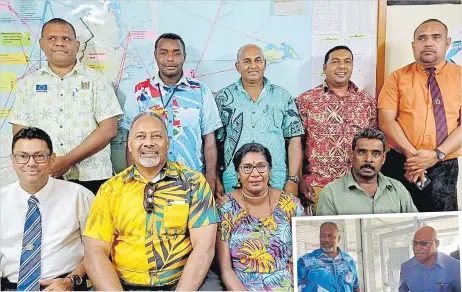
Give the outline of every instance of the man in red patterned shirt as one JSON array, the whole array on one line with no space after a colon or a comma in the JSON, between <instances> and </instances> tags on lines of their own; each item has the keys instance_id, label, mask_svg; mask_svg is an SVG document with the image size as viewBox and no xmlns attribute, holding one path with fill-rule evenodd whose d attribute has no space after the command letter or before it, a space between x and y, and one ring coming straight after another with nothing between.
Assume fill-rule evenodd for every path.
<instances>
[{"instance_id":1,"label":"man in red patterned shirt","mask_svg":"<svg viewBox=\"0 0 462 292\"><path fill-rule=\"evenodd\" d=\"M347 46L336 46L327 52L324 59L323 71L326 77L323 84L301 94L296 101L305 131L306 135L304 146L304 166L300 189L308 190L302 195L313 204L313 211L323 187L334 180L345 175L351 167L349 159L350 145L355 134L365 128L377 128L377 100L367 92L359 89L350 79L353 69L353 54Z\"/></svg>"}]
</instances>

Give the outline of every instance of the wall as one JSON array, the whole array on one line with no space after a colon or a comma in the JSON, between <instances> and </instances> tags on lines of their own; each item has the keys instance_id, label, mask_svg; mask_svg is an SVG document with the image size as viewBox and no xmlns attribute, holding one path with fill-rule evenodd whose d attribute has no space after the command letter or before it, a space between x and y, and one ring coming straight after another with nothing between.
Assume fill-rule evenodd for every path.
<instances>
[{"instance_id":1,"label":"wall","mask_svg":"<svg viewBox=\"0 0 462 292\"><path fill-rule=\"evenodd\" d=\"M388 76L391 72L404 66L414 61L411 45L414 29L422 22L431 18L437 18L448 26L449 32L453 29L462 27L462 5L444 4L440 5L430 5L390 6L387 7L387 16L386 47L385 76ZM462 210L462 159L459 159L458 199L459 205L459 210Z\"/></svg>"}]
</instances>

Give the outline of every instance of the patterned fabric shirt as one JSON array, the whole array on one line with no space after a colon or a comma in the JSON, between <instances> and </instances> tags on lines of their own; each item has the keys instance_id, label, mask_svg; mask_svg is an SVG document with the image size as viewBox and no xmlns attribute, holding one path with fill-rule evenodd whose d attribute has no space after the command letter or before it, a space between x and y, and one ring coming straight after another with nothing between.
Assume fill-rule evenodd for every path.
<instances>
[{"instance_id":1,"label":"patterned fabric shirt","mask_svg":"<svg viewBox=\"0 0 462 292\"><path fill-rule=\"evenodd\" d=\"M126 99L124 107L124 118L121 122L121 127L129 130L133 119L142 112L151 111L161 115L167 122L168 135L170 139L170 146L168 156L169 160L178 162L184 164L194 170L204 172L204 163L202 141L202 137L213 132L222 126L215 100L210 89L203 83L195 79L189 77L183 76L175 86L170 86L164 85L158 74L154 77L138 83L135 87L135 97Z\"/></svg>"},{"instance_id":2,"label":"patterned fabric shirt","mask_svg":"<svg viewBox=\"0 0 462 292\"><path fill-rule=\"evenodd\" d=\"M347 174L350 167L349 155L353 138L355 134L365 128L377 128L377 100L365 91L359 90L355 84L350 81L347 95L343 97L336 95L325 83L315 88L302 93L296 101L306 134L306 148L304 156L308 163L308 175L304 175L304 179L314 186L323 187L328 183Z\"/></svg>"},{"instance_id":3,"label":"patterned fabric shirt","mask_svg":"<svg viewBox=\"0 0 462 292\"><path fill-rule=\"evenodd\" d=\"M78 146L98 127L98 123L112 117L122 116L122 111L112 85L99 72L83 66L78 60L72 71L62 78L58 76L49 68L48 64L23 79L18 86L18 91L10 115L10 123L27 127L32 126L40 128L49 134L53 143L55 153L59 156L65 155ZM75 165L64 175L64 179L85 181L106 179L112 176L111 150L109 143L104 149Z\"/></svg>"},{"instance_id":4,"label":"patterned fabric shirt","mask_svg":"<svg viewBox=\"0 0 462 292\"><path fill-rule=\"evenodd\" d=\"M338 255L334 258L324 253L322 249L316 249L316 250L299 258L297 265L298 283L301 292L329 292L333 291L340 292L351 292L355 289L359 288L359 284L356 265L353 258L339 249Z\"/></svg>"},{"instance_id":5,"label":"patterned fabric shirt","mask_svg":"<svg viewBox=\"0 0 462 292\"><path fill-rule=\"evenodd\" d=\"M219 222L219 217L210 188L202 174L177 163L169 161L160 173L160 179L156 184L157 189L154 196L155 207L153 213L147 214L143 206L144 190L147 183L145 179L134 166L128 168L102 185L96 197L91 210L84 235L92 238L109 242L113 244L111 253L114 267L119 277L130 284L149 286L159 286L173 284L180 278L184 267L192 250L189 229L198 228Z\"/></svg>"},{"instance_id":6,"label":"patterned fabric shirt","mask_svg":"<svg viewBox=\"0 0 462 292\"><path fill-rule=\"evenodd\" d=\"M291 218L297 216L303 216L303 208L298 199L294 196L281 193L278 204L274 210L272 216L261 218L257 218L250 215L239 204L231 194L226 195L230 198L219 208L221 220L219 227L221 235L221 240L228 242L231 255L233 269L241 281L249 291L260 291L264 290L271 291L293 291L293 271Z\"/></svg>"},{"instance_id":7,"label":"patterned fabric shirt","mask_svg":"<svg viewBox=\"0 0 462 292\"><path fill-rule=\"evenodd\" d=\"M264 88L255 103L243 88L241 79L221 90L216 97L217 103L224 128L218 135L218 139L224 144L224 165L226 169L223 175L223 183L226 192L231 192L237 183L237 177L232 160L237 150L243 145L250 142L259 143L268 148L272 156L271 185L276 188L283 189L286 181L287 171L286 160L285 139L299 136L304 134L299 114L293 98L287 90L271 83L268 79L264 78Z\"/></svg>"}]
</instances>

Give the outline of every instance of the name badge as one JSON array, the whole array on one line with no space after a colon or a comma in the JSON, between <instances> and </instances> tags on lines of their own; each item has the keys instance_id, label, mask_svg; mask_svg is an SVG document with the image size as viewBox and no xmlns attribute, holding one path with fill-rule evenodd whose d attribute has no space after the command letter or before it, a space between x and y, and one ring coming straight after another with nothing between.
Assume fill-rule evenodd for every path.
<instances>
[{"instance_id":1,"label":"name badge","mask_svg":"<svg viewBox=\"0 0 462 292\"><path fill-rule=\"evenodd\" d=\"M36 92L47 92L48 88L48 85L44 84L36 84Z\"/></svg>"},{"instance_id":2,"label":"name badge","mask_svg":"<svg viewBox=\"0 0 462 292\"><path fill-rule=\"evenodd\" d=\"M353 281L353 276L351 272L347 272L345 275L345 282L348 283L352 283Z\"/></svg>"}]
</instances>

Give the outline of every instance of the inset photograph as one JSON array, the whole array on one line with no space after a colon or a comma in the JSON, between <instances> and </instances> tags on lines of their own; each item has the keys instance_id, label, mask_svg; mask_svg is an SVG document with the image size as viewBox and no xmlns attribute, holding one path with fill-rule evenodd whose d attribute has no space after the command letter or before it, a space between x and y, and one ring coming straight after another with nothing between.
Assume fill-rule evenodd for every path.
<instances>
[{"instance_id":1,"label":"inset photograph","mask_svg":"<svg viewBox=\"0 0 462 292\"><path fill-rule=\"evenodd\" d=\"M301 217L292 219L293 228L294 282L296 289L301 292L352 292L365 291L369 292L444 291L461 291L461 268L460 263L461 219L457 211L440 213L390 214L375 215L314 217Z\"/></svg>"}]
</instances>

